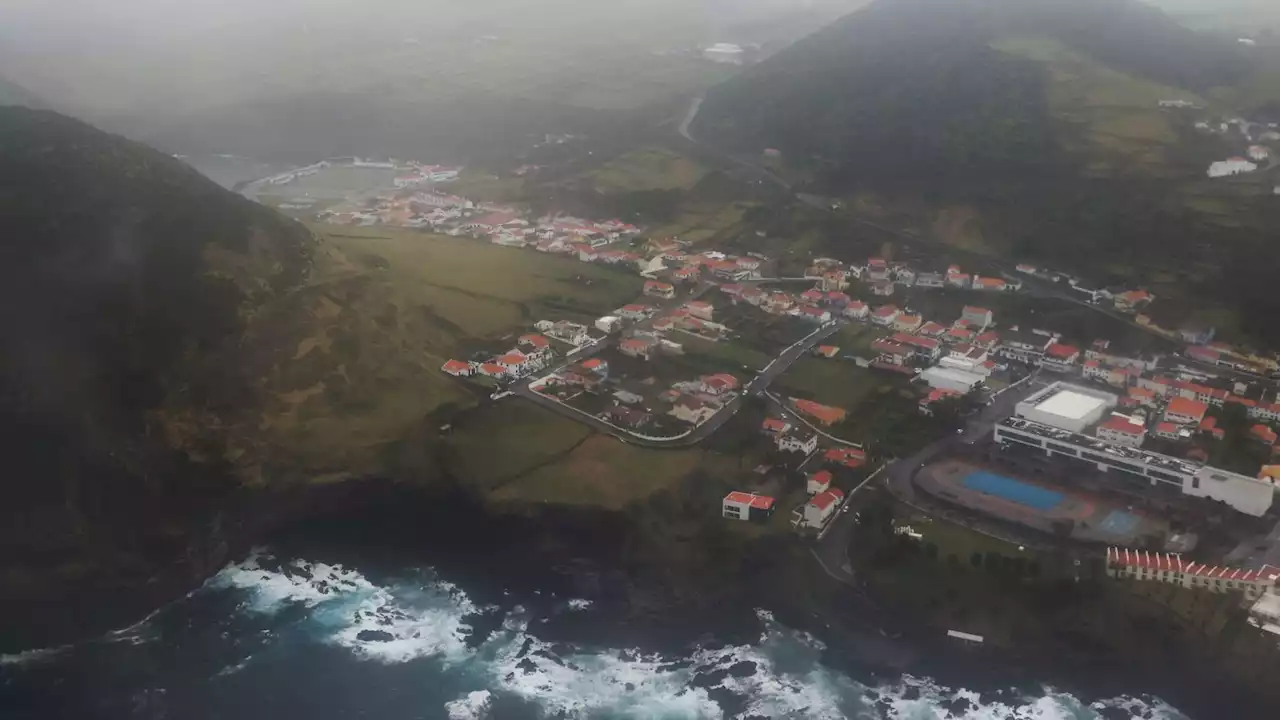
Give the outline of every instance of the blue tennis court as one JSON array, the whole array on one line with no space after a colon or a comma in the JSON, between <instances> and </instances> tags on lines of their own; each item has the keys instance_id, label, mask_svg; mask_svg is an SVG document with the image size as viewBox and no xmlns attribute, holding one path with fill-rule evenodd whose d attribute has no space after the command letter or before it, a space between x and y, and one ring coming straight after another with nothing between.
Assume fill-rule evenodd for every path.
<instances>
[{"instance_id":1,"label":"blue tennis court","mask_svg":"<svg viewBox=\"0 0 1280 720\"><path fill-rule=\"evenodd\" d=\"M1061 493L988 472L977 471L971 473L963 479L962 483L965 487L998 497L1042 511L1048 511L1063 501L1064 497Z\"/></svg>"},{"instance_id":2,"label":"blue tennis court","mask_svg":"<svg viewBox=\"0 0 1280 720\"><path fill-rule=\"evenodd\" d=\"M1100 528L1107 532L1118 535L1127 535L1131 534L1141 519L1133 514L1118 510L1112 510L1100 524Z\"/></svg>"}]
</instances>

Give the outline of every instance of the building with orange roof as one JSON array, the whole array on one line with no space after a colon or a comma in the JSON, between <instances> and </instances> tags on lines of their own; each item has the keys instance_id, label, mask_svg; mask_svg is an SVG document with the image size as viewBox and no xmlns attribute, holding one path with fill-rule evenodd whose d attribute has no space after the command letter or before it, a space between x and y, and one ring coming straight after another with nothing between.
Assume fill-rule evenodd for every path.
<instances>
[{"instance_id":1,"label":"building with orange roof","mask_svg":"<svg viewBox=\"0 0 1280 720\"><path fill-rule=\"evenodd\" d=\"M763 420L761 428L762 432L769 434L780 434L785 433L791 429L791 424L782 419L770 417Z\"/></svg>"},{"instance_id":2,"label":"building with orange roof","mask_svg":"<svg viewBox=\"0 0 1280 720\"><path fill-rule=\"evenodd\" d=\"M793 526L797 526L818 529L822 528L836 512L844 499L844 493L835 487L814 495L806 504L797 509L793 515Z\"/></svg>"},{"instance_id":3,"label":"building with orange roof","mask_svg":"<svg viewBox=\"0 0 1280 720\"><path fill-rule=\"evenodd\" d=\"M811 495L815 495L826 491L830 488L833 478L832 472L826 470L820 470L809 475L807 479L807 492Z\"/></svg>"},{"instance_id":4,"label":"building with orange roof","mask_svg":"<svg viewBox=\"0 0 1280 720\"><path fill-rule=\"evenodd\" d=\"M508 373L508 369L505 367L496 363L481 363L478 369L481 374L491 377L498 378L505 377Z\"/></svg>"},{"instance_id":5,"label":"building with orange roof","mask_svg":"<svg viewBox=\"0 0 1280 720\"><path fill-rule=\"evenodd\" d=\"M722 504L722 517L744 521L766 519L772 512L775 505L775 498L739 491L733 491L724 497Z\"/></svg>"},{"instance_id":6,"label":"building with orange roof","mask_svg":"<svg viewBox=\"0 0 1280 720\"><path fill-rule=\"evenodd\" d=\"M1267 425L1257 424L1250 429L1250 434L1251 438L1269 447L1274 446L1277 440L1277 433Z\"/></svg>"},{"instance_id":7,"label":"building with orange roof","mask_svg":"<svg viewBox=\"0 0 1280 720\"><path fill-rule=\"evenodd\" d=\"M664 282L653 280L649 280L644 283L643 291L645 295L667 299L675 298L675 289L673 285Z\"/></svg>"},{"instance_id":8,"label":"building with orange roof","mask_svg":"<svg viewBox=\"0 0 1280 720\"><path fill-rule=\"evenodd\" d=\"M535 334L521 335L516 344L522 346L527 346L534 350L541 350L549 347L550 343L548 339L541 335Z\"/></svg>"},{"instance_id":9,"label":"building with orange roof","mask_svg":"<svg viewBox=\"0 0 1280 720\"><path fill-rule=\"evenodd\" d=\"M1108 549L1106 558L1107 572L1110 577L1136 580L1165 582L1189 588L1206 590L1217 593L1241 592L1246 600L1253 601L1280 586L1280 569L1266 564L1258 570L1249 570L1212 565L1185 560L1179 555L1112 547Z\"/></svg>"},{"instance_id":10,"label":"building with orange roof","mask_svg":"<svg viewBox=\"0 0 1280 720\"><path fill-rule=\"evenodd\" d=\"M824 345L819 345L814 349L814 354L821 357L830 358L836 358L840 350L838 346Z\"/></svg>"},{"instance_id":11,"label":"building with orange roof","mask_svg":"<svg viewBox=\"0 0 1280 720\"><path fill-rule=\"evenodd\" d=\"M656 343L650 340L637 338L623 340L619 345L619 350L622 354L650 361L652 352Z\"/></svg>"},{"instance_id":12,"label":"building with orange roof","mask_svg":"<svg viewBox=\"0 0 1280 720\"><path fill-rule=\"evenodd\" d=\"M1204 417L1208 409L1205 403L1179 396L1173 398L1165 410L1164 417L1167 422L1178 424L1198 424Z\"/></svg>"},{"instance_id":13,"label":"building with orange roof","mask_svg":"<svg viewBox=\"0 0 1280 720\"><path fill-rule=\"evenodd\" d=\"M833 448L826 451L823 457L825 463L839 465L852 469L855 469L865 464L866 460L866 453L862 449L841 447L842 448Z\"/></svg>"},{"instance_id":14,"label":"building with orange roof","mask_svg":"<svg viewBox=\"0 0 1280 720\"><path fill-rule=\"evenodd\" d=\"M469 377L476 373L476 367L471 363L452 359L443 364L441 370L446 373L458 377Z\"/></svg>"},{"instance_id":15,"label":"building with orange roof","mask_svg":"<svg viewBox=\"0 0 1280 720\"><path fill-rule=\"evenodd\" d=\"M799 412L811 418L824 426L830 426L842 421L847 417L847 411L841 408L827 406L807 399L793 398L792 403L794 408Z\"/></svg>"}]
</instances>

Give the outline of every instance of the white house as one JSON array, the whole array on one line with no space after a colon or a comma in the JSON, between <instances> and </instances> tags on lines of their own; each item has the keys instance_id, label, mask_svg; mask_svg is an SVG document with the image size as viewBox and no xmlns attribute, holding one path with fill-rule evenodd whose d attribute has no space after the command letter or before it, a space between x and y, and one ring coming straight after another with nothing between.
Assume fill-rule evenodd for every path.
<instances>
[{"instance_id":1,"label":"white house","mask_svg":"<svg viewBox=\"0 0 1280 720\"><path fill-rule=\"evenodd\" d=\"M1258 167L1256 164L1240 157L1234 157L1224 161L1219 161L1211 164L1207 172L1209 178L1218 178L1256 171Z\"/></svg>"},{"instance_id":2,"label":"white house","mask_svg":"<svg viewBox=\"0 0 1280 720\"><path fill-rule=\"evenodd\" d=\"M774 498L734 490L724 497L722 507L722 517L744 521L766 517L771 513L775 503Z\"/></svg>"},{"instance_id":3,"label":"white house","mask_svg":"<svg viewBox=\"0 0 1280 720\"><path fill-rule=\"evenodd\" d=\"M1098 438L1110 443L1130 447L1140 447L1146 434L1145 427L1134 422L1128 418L1120 415L1113 415L1110 419L1098 427L1096 433Z\"/></svg>"},{"instance_id":4,"label":"white house","mask_svg":"<svg viewBox=\"0 0 1280 720\"><path fill-rule=\"evenodd\" d=\"M829 491L833 477L831 472L827 470L821 470L808 476L806 485L807 491L810 495L815 495Z\"/></svg>"},{"instance_id":5,"label":"white house","mask_svg":"<svg viewBox=\"0 0 1280 720\"><path fill-rule=\"evenodd\" d=\"M860 301L853 301L841 311L845 317L862 320L867 318L869 314L869 309L866 304Z\"/></svg>"},{"instance_id":6,"label":"white house","mask_svg":"<svg viewBox=\"0 0 1280 720\"><path fill-rule=\"evenodd\" d=\"M1270 150L1268 147L1260 145L1253 145L1248 148L1247 153L1249 159L1258 162L1266 162L1270 157Z\"/></svg>"},{"instance_id":7,"label":"white house","mask_svg":"<svg viewBox=\"0 0 1280 720\"><path fill-rule=\"evenodd\" d=\"M797 508L793 515L793 526L800 526L812 528L822 528L837 510L845 495L840 489L832 488L813 496L802 508Z\"/></svg>"},{"instance_id":8,"label":"white house","mask_svg":"<svg viewBox=\"0 0 1280 720\"><path fill-rule=\"evenodd\" d=\"M797 432L791 433L784 432L779 434L775 439L778 450L784 452L799 452L808 455L816 451L817 447L817 435L813 433L801 433Z\"/></svg>"}]
</instances>

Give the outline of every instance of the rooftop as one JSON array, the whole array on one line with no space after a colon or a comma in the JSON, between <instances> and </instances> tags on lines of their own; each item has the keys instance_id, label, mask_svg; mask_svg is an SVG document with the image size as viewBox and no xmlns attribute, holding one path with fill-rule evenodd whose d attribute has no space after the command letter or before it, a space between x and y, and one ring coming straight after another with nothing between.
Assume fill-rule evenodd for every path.
<instances>
[{"instance_id":1,"label":"rooftop","mask_svg":"<svg viewBox=\"0 0 1280 720\"><path fill-rule=\"evenodd\" d=\"M1077 420L1082 419L1099 410L1107 404L1104 399L1074 391L1063 389L1054 394L1036 405L1035 410Z\"/></svg>"},{"instance_id":2,"label":"rooftop","mask_svg":"<svg viewBox=\"0 0 1280 720\"><path fill-rule=\"evenodd\" d=\"M772 508L774 504L774 498L738 491L734 491L729 493L724 499L725 502L731 502L748 505L752 508L766 511Z\"/></svg>"}]
</instances>

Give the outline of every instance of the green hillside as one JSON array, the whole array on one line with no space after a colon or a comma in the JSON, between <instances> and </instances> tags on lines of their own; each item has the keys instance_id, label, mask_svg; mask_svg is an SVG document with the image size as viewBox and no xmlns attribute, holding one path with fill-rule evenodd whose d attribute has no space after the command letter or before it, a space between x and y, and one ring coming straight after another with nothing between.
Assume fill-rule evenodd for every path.
<instances>
[{"instance_id":1,"label":"green hillside","mask_svg":"<svg viewBox=\"0 0 1280 720\"><path fill-rule=\"evenodd\" d=\"M1230 101L1250 94L1264 72L1264 58L1228 38L1196 33L1137 0L953 0L883 0L851 15L709 92L694 129L699 137L754 156L764 147L779 147L798 174L813 178L814 193L854 198L853 207L872 205L899 210L916 227L944 226L947 215L970 217L983 236L977 246L989 252L1046 262L1104 282L1146 283L1159 294L1220 301L1236 328L1280 336L1271 319L1280 308L1261 284L1240 284L1240 278L1268 278L1280 270L1266 234L1280 218L1271 190L1276 181L1266 172L1208 183L1203 172L1211 161L1243 152L1244 140L1195 132L1193 113L1161 110L1158 100L1181 99L1203 105L1206 118L1249 111Z\"/></svg>"}]
</instances>

